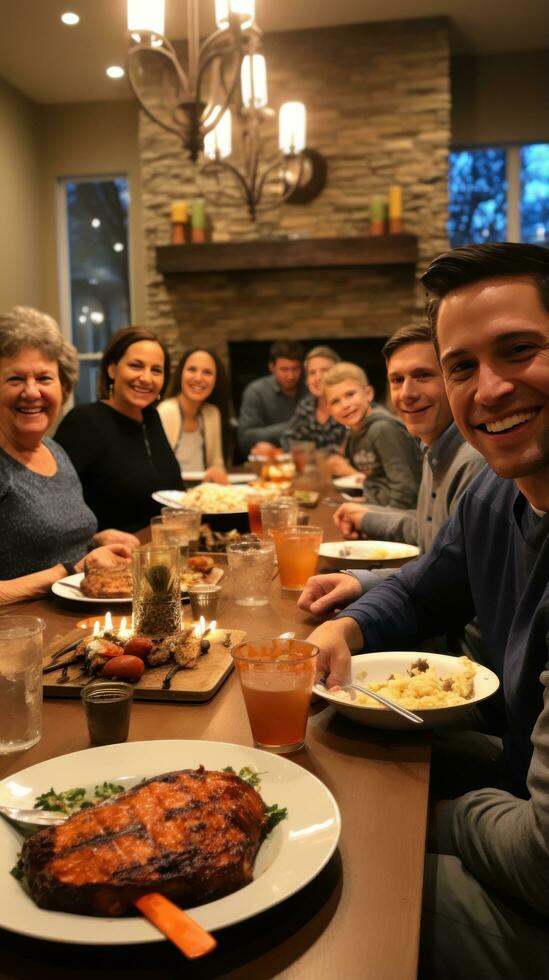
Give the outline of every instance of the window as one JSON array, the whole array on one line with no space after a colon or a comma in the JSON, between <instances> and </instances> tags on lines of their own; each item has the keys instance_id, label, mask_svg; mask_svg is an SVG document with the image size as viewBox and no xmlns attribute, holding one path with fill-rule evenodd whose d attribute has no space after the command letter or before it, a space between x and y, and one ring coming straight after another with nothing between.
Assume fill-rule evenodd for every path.
<instances>
[{"instance_id":1,"label":"window","mask_svg":"<svg viewBox=\"0 0 549 980\"><path fill-rule=\"evenodd\" d=\"M98 369L102 351L111 336L120 328L131 323L128 251L128 226L129 188L127 179L123 177L108 178L70 179L61 182L61 209L63 232L62 241L66 258L64 264L64 325L78 351L80 374L75 393L75 403L95 401Z\"/></svg>"},{"instance_id":2,"label":"window","mask_svg":"<svg viewBox=\"0 0 549 980\"><path fill-rule=\"evenodd\" d=\"M449 164L449 210L448 235L452 247L475 243L515 240L537 243L549 243L549 144L530 144L519 147L507 147L462 148L450 153Z\"/></svg>"}]
</instances>

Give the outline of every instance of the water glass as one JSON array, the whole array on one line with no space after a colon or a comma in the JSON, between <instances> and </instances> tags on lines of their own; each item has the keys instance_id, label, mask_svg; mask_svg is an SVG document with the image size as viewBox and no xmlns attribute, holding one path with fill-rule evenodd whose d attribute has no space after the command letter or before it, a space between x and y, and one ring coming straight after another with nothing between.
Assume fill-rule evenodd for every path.
<instances>
[{"instance_id":1,"label":"water glass","mask_svg":"<svg viewBox=\"0 0 549 980\"><path fill-rule=\"evenodd\" d=\"M42 732L42 633L46 625L40 618L26 615L0 616L0 755L28 749L40 740Z\"/></svg>"},{"instance_id":2,"label":"water glass","mask_svg":"<svg viewBox=\"0 0 549 980\"><path fill-rule=\"evenodd\" d=\"M198 548L200 533L201 520L202 520L200 511L190 509L175 509L168 507L161 508L162 522L172 529L173 535L178 534L180 539L180 546L186 548L185 555L196 552Z\"/></svg>"},{"instance_id":3,"label":"water glass","mask_svg":"<svg viewBox=\"0 0 549 980\"><path fill-rule=\"evenodd\" d=\"M193 619L197 622L202 615L207 623L215 619L220 596L221 587L219 585L199 584L201 585L189 586L188 591Z\"/></svg>"},{"instance_id":4,"label":"water glass","mask_svg":"<svg viewBox=\"0 0 549 980\"><path fill-rule=\"evenodd\" d=\"M289 440L289 450L296 468L297 474L302 474L314 467L314 453L316 447L314 441L307 441Z\"/></svg>"},{"instance_id":5,"label":"water glass","mask_svg":"<svg viewBox=\"0 0 549 980\"><path fill-rule=\"evenodd\" d=\"M323 529L315 526L276 527L272 532L276 547L280 578L282 588L300 591L304 588L309 578L316 573L318 558L318 553L323 537Z\"/></svg>"},{"instance_id":6,"label":"water glass","mask_svg":"<svg viewBox=\"0 0 549 980\"><path fill-rule=\"evenodd\" d=\"M271 540L266 539L262 541L248 541L229 544L227 548L227 556L228 564L232 574L232 579L236 604L244 606L260 606L268 604L269 600L274 569L275 546Z\"/></svg>"},{"instance_id":7,"label":"water glass","mask_svg":"<svg viewBox=\"0 0 549 980\"><path fill-rule=\"evenodd\" d=\"M291 497L280 497L265 502L260 505L261 520L263 529L263 533L267 536L276 528L293 525L297 524L298 505L297 501Z\"/></svg>"},{"instance_id":8,"label":"water glass","mask_svg":"<svg viewBox=\"0 0 549 980\"><path fill-rule=\"evenodd\" d=\"M303 747L314 679L318 647L306 641L275 638L242 643L238 645L231 651L239 678L255 746L278 753L293 752Z\"/></svg>"}]
</instances>

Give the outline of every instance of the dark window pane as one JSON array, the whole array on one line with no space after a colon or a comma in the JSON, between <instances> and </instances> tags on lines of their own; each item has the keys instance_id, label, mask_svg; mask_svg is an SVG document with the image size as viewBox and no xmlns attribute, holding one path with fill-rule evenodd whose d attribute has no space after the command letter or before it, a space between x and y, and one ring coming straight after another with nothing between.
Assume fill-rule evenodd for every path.
<instances>
[{"instance_id":1,"label":"dark window pane","mask_svg":"<svg viewBox=\"0 0 549 980\"><path fill-rule=\"evenodd\" d=\"M501 148L484 148L451 152L449 158L449 210L448 233L451 246L455 247L473 243L505 241L507 236L507 198L506 151Z\"/></svg>"},{"instance_id":2,"label":"dark window pane","mask_svg":"<svg viewBox=\"0 0 549 980\"><path fill-rule=\"evenodd\" d=\"M74 392L75 404L89 403L95 401L97 397L96 392L99 369L99 361L79 360L79 378Z\"/></svg>"},{"instance_id":3,"label":"dark window pane","mask_svg":"<svg viewBox=\"0 0 549 980\"><path fill-rule=\"evenodd\" d=\"M530 243L549 243L549 143L525 145L520 149L520 216L521 240Z\"/></svg>"},{"instance_id":4,"label":"dark window pane","mask_svg":"<svg viewBox=\"0 0 549 980\"><path fill-rule=\"evenodd\" d=\"M128 262L128 217L129 195L128 181L122 177L110 180L72 181L66 182L71 300L72 340L80 353L101 352L111 336L120 328L131 323ZM90 401L84 394L89 392L93 367L80 364L84 376L76 391L76 401Z\"/></svg>"}]
</instances>

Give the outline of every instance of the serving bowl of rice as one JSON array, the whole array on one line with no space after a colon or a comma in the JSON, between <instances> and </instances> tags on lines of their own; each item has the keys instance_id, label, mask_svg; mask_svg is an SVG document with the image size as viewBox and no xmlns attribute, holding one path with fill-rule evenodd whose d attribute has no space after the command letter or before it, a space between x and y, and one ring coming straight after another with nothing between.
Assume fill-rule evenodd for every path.
<instances>
[{"instance_id":1,"label":"serving bowl of rice","mask_svg":"<svg viewBox=\"0 0 549 980\"><path fill-rule=\"evenodd\" d=\"M371 685L372 689L419 715L423 720L423 726L418 726L404 717L374 701L366 695L347 688L330 690L320 684L315 684L314 693L328 702L339 712L357 723L375 728L396 729L432 729L454 723L456 719L467 714L473 706L494 694L499 686L499 680L491 670L464 657L409 651L394 651L356 655L352 657L350 681L366 688Z\"/></svg>"}]
</instances>

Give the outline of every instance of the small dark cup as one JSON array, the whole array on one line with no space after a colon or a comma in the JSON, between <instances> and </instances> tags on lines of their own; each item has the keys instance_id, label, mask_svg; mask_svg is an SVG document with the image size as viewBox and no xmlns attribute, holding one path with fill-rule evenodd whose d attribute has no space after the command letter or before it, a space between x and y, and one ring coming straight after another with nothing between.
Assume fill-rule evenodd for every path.
<instances>
[{"instance_id":1,"label":"small dark cup","mask_svg":"<svg viewBox=\"0 0 549 980\"><path fill-rule=\"evenodd\" d=\"M131 685L123 682L109 681L99 682L85 685L81 692L81 696L85 709L91 745L104 745L124 742L128 738L130 715L134 689Z\"/></svg>"}]
</instances>

